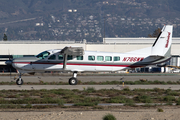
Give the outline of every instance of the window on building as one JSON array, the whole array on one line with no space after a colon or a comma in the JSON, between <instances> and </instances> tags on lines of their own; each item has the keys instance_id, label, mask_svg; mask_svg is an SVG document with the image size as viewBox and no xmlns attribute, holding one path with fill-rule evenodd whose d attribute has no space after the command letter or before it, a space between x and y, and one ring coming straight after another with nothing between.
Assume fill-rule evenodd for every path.
<instances>
[{"instance_id":1,"label":"window on building","mask_svg":"<svg viewBox=\"0 0 180 120\"><path fill-rule=\"evenodd\" d=\"M104 57L102 56L97 56L97 61L103 61L104 59Z\"/></svg>"},{"instance_id":2,"label":"window on building","mask_svg":"<svg viewBox=\"0 0 180 120\"><path fill-rule=\"evenodd\" d=\"M58 59L61 60L63 60L63 55L58 55Z\"/></svg>"},{"instance_id":3,"label":"window on building","mask_svg":"<svg viewBox=\"0 0 180 120\"><path fill-rule=\"evenodd\" d=\"M50 60L55 60L56 59L56 55L52 55L47 59Z\"/></svg>"},{"instance_id":4,"label":"window on building","mask_svg":"<svg viewBox=\"0 0 180 120\"><path fill-rule=\"evenodd\" d=\"M105 56L105 61L112 61L112 57L110 56Z\"/></svg>"},{"instance_id":5,"label":"window on building","mask_svg":"<svg viewBox=\"0 0 180 120\"><path fill-rule=\"evenodd\" d=\"M77 60L83 60L83 56L76 56Z\"/></svg>"},{"instance_id":6,"label":"window on building","mask_svg":"<svg viewBox=\"0 0 180 120\"><path fill-rule=\"evenodd\" d=\"M114 56L114 61L120 61L120 57L118 56Z\"/></svg>"},{"instance_id":7,"label":"window on building","mask_svg":"<svg viewBox=\"0 0 180 120\"><path fill-rule=\"evenodd\" d=\"M34 57L36 55L23 55L23 57Z\"/></svg>"},{"instance_id":8,"label":"window on building","mask_svg":"<svg viewBox=\"0 0 180 120\"><path fill-rule=\"evenodd\" d=\"M95 56L88 56L88 60L93 61L95 60Z\"/></svg>"},{"instance_id":9,"label":"window on building","mask_svg":"<svg viewBox=\"0 0 180 120\"><path fill-rule=\"evenodd\" d=\"M15 58L19 58L24 56L22 55L13 55L13 59Z\"/></svg>"}]
</instances>

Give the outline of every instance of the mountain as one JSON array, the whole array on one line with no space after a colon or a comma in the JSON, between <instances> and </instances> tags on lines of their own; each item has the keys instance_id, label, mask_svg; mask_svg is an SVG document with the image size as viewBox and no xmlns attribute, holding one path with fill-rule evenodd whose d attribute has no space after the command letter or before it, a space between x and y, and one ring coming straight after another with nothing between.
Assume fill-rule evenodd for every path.
<instances>
[{"instance_id":1,"label":"mountain","mask_svg":"<svg viewBox=\"0 0 180 120\"><path fill-rule=\"evenodd\" d=\"M180 6L179 8L180 1L176 0L135 0L7 0L0 0L0 29L2 32L0 38L3 38L4 33L6 33L8 37L8 40L17 40L21 39L28 40L60 40L77 41L81 41L85 39L89 42L101 42L104 36L109 37L146 37L153 32L157 28L163 27L163 24L174 24L174 36L179 37L180 35L179 31L180 27Z\"/></svg>"},{"instance_id":2,"label":"mountain","mask_svg":"<svg viewBox=\"0 0 180 120\"><path fill-rule=\"evenodd\" d=\"M1 14L0 13L0 18L10 18L15 16L30 15L35 15L42 13L44 14L54 12L67 12L68 9L79 9L80 12L85 12L89 10L92 10L92 12L100 12L102 11L108 13L117 13L120 15L126 15L127 17L131 17L139 15L147 16L151 18L154 17L175 17L180 14L180 6L179 8L180 1L174 0L145 0L147 1L141 0L92 0L88 1L80 0L7 0L1 0L0 8Z\"/></svg>"}]
</instances>

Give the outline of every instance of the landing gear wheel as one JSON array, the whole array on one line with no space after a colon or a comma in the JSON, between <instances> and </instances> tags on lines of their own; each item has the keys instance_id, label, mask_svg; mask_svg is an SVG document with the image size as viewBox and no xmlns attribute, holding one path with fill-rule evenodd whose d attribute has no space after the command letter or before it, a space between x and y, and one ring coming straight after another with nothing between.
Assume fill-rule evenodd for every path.
<instances>
[{"instance_id":1,"label":"landing gear wheel","mask_svg":"<svg viewBox=\"0 0 180 120\"><path fill-rule=\"evenodd\" d=\"M69 79L69 84L72 85L76 85L78 82L79 81L75 78L73 77Z\"/></svg>"},{"instance_id":2,"label":"landing gear wheel","mask_svg":"<svg viewBox=\"0 0 180 120\"><path fill-rule=\"evenodd\" d=\"M17 86L18 85L22 85L23 83L23 79L22 78L18 78L16 81Z\"/></svg>"}]
</instances>

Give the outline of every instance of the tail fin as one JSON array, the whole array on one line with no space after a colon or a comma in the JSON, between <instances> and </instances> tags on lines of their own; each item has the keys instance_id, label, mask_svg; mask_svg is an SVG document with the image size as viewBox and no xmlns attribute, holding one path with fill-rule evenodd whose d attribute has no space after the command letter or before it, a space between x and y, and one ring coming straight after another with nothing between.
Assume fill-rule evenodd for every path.
<instances>
[{"instance_id":1,"label":"tail fin","mask_svg":"<svg viewBox=\"0 0 180 120\"><path fill-rule=\"evenodd\" d=\"M162 28L161 32L154 43L151 50L151 55L154 56L154 55L157 56L164 56L169 57L172 55L170 54L171 52L172 36L173 30L173 26L171 25L166 25Z\"/></svg>"}]
</instances>

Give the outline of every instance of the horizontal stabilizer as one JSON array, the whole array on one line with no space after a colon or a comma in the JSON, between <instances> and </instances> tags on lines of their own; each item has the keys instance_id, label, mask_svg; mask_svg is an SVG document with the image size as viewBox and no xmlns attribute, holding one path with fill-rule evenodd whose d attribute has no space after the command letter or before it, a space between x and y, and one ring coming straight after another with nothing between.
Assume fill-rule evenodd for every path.
<instances>
[{"instance_id":1,"label":"horizontal stabilizer","mask_svg":"<svg viewBox=\"0 0 180 120\"><path fill-rule=\"evenodd\" d=\"M162 56L152 55L150 56L149 56L145 58L144 58L142 62L152 62L160 60L166 57Z\"/></svg>"}]
</instances>

